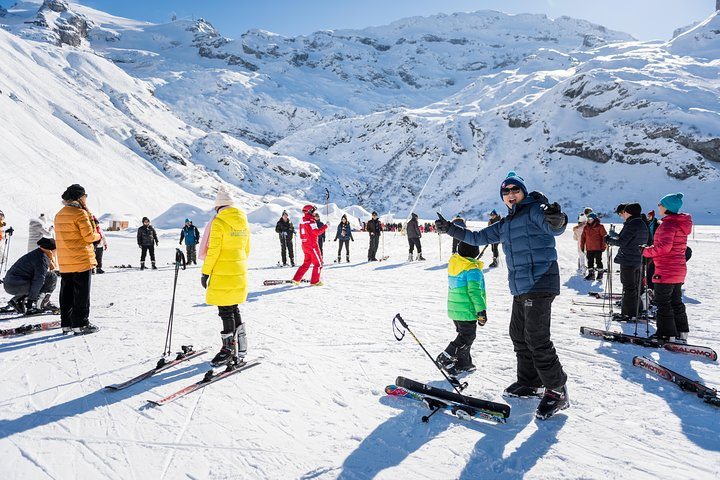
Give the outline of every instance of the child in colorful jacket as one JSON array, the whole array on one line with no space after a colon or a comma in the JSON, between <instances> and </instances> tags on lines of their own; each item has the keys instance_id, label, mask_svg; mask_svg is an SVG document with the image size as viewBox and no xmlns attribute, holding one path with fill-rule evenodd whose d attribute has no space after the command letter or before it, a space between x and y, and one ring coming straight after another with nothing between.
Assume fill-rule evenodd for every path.
<instances>
[{"instance_id":1,"label":"child in colorful jacket","mask_svg":"<svg viewBox=\"0 0 720 480\"><path fill-rule=\"evenodd\" d=\"M483 263L475 258L479 255L479 247L460 242L458 246L458 252L450 257L448 264L448 316L453 320L457 336L436 359L439 365L452 375L462 372L473 372L477 368L472 362L470 349L475 338L477 325L484 326L487 320L486 309L486 296L484 276L482 271Z\"/></svg>"}]
</instances>

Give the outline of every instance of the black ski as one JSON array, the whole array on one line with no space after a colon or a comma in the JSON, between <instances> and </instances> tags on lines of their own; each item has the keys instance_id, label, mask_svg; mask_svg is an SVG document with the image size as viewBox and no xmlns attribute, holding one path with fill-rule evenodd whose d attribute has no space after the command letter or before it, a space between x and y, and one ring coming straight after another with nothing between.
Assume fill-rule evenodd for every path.
<instances>
[{"instance_id":1,"label":"black ski","mask_svg":"<svg viewBox=\"0 0 720 480\"><path fill-rule=\"evenodd\" d=\"M633 359L633 365L644 369L663 379L667 380L676 384L683 390L694 393L705 402L715 406L720 407L720 398L717 390L709 387L696 380L693 380L663 366L649 358L641 356L635 356Z\"/></svg>"},{"instance_id":2,"label":"black ski","mask_svg":"<svg viewBox=\"0 0 720 480\"><path fill-rule=\"evenodd\" d=\"M394 385L388 385L385 389L386 394L393 396L402 397L422 402L431 410L443 409L461 419L468 420L474 417L479 419L488 420L500 423L507 423L506 418L500 414L493 412L482 410L465 405L445 400L440 400L436 398L418 393L408 389ZM424 420L429 417L423 417Z\"/></svg>"},{"instance_id":3,"label":"black ski","mask_svg":"<svg viewBox=\"0 0 720 480\"><path fill-rule=\"evenodd\" d=\"M264 286L269 286L287 284L293 284L293 280L264 280L263 283ZM305 279L300 280L301 283L310 283L310 281Z\"/></svg>"},{"instance_id":4,"label":"black ski","mask_svg":"<svg viewBox=\"0 0 720 480\"><path fill-rule=\"evenodd\" d=\"M692 345L675 342L665 342L654 339L610 331L603 330L587 327L580 327L580 333L584 335L621 343L628 343L645 347L654 348L663 348L669 351L700 356L714 361L718 359L717 354L712 348L706 346Z\"/></svg>"},{"instance_id":5,"label":"black ski","mask_svg":"<svg viewBox=\"0 0 720 480\"><path fill-rule=\"evenodd\" d=\"M13 316L3 316L0 320L8 320L29 318L46 316L49 315L60 315L60 309L46 309L48 310L43 310L31 313L17 314ZM16 311L12 313L17 313Z\"/></svg>"},{"instance_id":6,"label":"black ski","mask_svg":"<svg viewBox=\"0 0 720 480\"><path fill-rule=\"evenodd\" d=\"M13 328L0 330L0 337L8 337L20 335L25 335L41 331L60 328L61 326L61 321L55 321L53 322L47 322L35 324L25 325Z\"/></svg>"},{"instance_id":7,"label":"black ski","mask_svg":"<svg viewBox=\"0 0 720 480\"><path fill-rule=\"evenodd\" d=\"M215 382L260 364L260 362L256 360L248 362L244 362L238 365L230 365L224 370L217 373L213 370L206 372L202 379L160 400L148 400L149 403L156 406L162 406L188 394L205 387Z\"/></svg>"},{"instance_id":8,"label":"black ski","mask_svg":"<svg viewBox=\"0 0 720 480\"><path fill-rule=\"evenodd\" d=\"M173 367L188 360L207 353L210 347L206 347L199 350L193 350L192 345L185 346L182 346L182 351L177 353L177 355L175 359L167 361L165 357L161 358L155 367L133 378L121 383L106 386L107 389L114 390L121 390L153 376L158 373Z\"/></svg>"},{"instance_id":9,"label":"black ski","mask_svg":"<svg viewBox=\"0 0 720 480\"><path fill-rule=\"evenodd\" d=\"M473 415L480 412L482 418L489 419L504 423L510 415L511 407L506 404L479 399L434 387L399 376L397 376L395 384L396 386L416 393L424 397L434 399L444 403L446 406L450 404L450 410L453 407L464 407L466 413ZM435 407L431 407L435 411Z\"/></svg>"},{"instance_id":10,"label":"black ski","mask_svg":"<svg viewBox=\"0 0 720 480\"><path fill-rule=\"evenodd\" d=\"M622 299L622 294L613 294L611 295L605 292L590 291L592 292L588 292L588 295L595 298L600 299L606 299L611 298L614 300L618 300Z\"/></svg>"}]
</instances>

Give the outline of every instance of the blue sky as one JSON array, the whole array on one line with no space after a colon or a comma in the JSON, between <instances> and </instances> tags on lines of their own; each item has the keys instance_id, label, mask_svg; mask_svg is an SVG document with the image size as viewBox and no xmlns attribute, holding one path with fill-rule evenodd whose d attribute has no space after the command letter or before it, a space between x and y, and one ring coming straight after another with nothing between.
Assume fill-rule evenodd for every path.
<instances>
[{"instance_id":1,"label":"blue sky","mask_svg":"<svg viewBox=\"0 0 720 480\"><path fill-rule=\"evenodd\" d=\"M249 29L258 28L288 36L305 35L321 29L363 28L369 26L383 25L404 17L489 9L512 13L544 13L553 18L565 15L586 20L629 33L641 40L666 39L671 37L673 30L704 19L714 11L716 0L459 0L264 0L205 0L201 1L179 0L79 0L79 3L120 16L157 23L168 22L173 13L179 18L206 18L226 37L236 38Z\"/></svg>"}]
</instances>

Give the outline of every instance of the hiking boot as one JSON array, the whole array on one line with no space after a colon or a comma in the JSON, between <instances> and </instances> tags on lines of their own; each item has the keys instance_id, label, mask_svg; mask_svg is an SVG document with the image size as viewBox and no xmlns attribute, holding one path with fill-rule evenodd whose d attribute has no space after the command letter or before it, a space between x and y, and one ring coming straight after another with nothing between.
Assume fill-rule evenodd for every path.
<instances>
[{"instance_id":1,"label":"hiking boot","mask_svg":"<svg viewBox=\"0 0 720 480\"><path fill-rule=\"evenodd\" d=\"M72 329L75 336L81 335L85 335L95 333L99 331L99 327L96 326L90 323L86 325L81 327L76 327Z\"/></svg>"},{"instance_id":2,"label":"hiking boot","mask_svg":"<svg viewBox=\"0 0 720 480\"><path fill-rule=\"evenodd\" d=\"M436 361L437 365L450 375L455 376L458 372L455 366L457 359L451 356L445 351L443 351L437 356Z\"/></svg>"},{"instance_id":3,"label":"hiking boot","mask_svg":"<svg viewBox=\"0 0 720 480\"><path fill-rule=\"evenodd\" d=\"M506 397L525 398L541 398L543 395L543 391L542 387L531 387L522 385L517 382L515 382L508 387L504 390L502 395Z\"/></svg>"},{"instance_id":4,"label":"hiking boot","mask_svg":"<svg viewBox=\"0 0 720 480\"><path fill-rule=\"evenodd\" d=\"M585 280L589 280L591 281L595 280L595 270L593 269L589 269L588 273L584 278Z\"/></svg>"},{"instance_id":5,"label":"hiking boot","mask_svg":"<svg viewBox=\"0 0 720 480\"><path fill-rule=\"evenodd\" d=\"M557 390L546 389L536 411L536 419L544 420L552 416L559 411L568 408L570 404L566 386L562 386Z\"/></svg>"}]
</instances>

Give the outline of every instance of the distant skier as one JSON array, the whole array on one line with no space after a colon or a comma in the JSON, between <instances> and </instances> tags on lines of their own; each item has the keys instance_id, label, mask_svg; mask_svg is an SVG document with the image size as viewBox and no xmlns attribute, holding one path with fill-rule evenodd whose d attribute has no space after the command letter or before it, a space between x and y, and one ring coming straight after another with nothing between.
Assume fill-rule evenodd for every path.
<instances>
[{"instance_id":1,"label":"distant skier","mask_svg":"<svg viewBox=\"0 0 720 480\"><path fill-rule=\"evenodd\" d=\"M181 246L184 240L186 247L187 263L197 264L197 246L200 241L200 233L196 226L194 226L192 220L186 217L185 223L181 231L179 243Z\"/></svg>"},{"instance_id":2,"label":"distant skier","mask_svg":"<svg viewBox=\"0 0 720 480\"><path fill-rule=\"evenodd\" d=\"M325 230L323 230L323 233L318 236L318 246L320 250L321 255L324 259L324 254L323 247L326 237ZM316 209L314 216L316 223L317 228L320 229L325 225L320 219L320 216Z\"/></svg>"},{"instance_id":3,"label":"distant skier","mask_svg":"<svg viewBox=\"0 0 720 480\"><path fill-rule=\"evenodd\" d=\"M413 251L415 247L417 250L417 256L414 260L423 261L426 259L422 256L422 247L420 239L423 236L418 224L418 215L415 213L411 213L411 218L408 222L406 228L406 233L409 245L409 252L408 261L413 262Z\"/></svg>"},{"instance_id":4,"label":"distant skier","mask_svg":"<svg viewBox=\"0 0 720 480\"><path fill-rule=\"evenodd\" d=\"M137 243L141 250L141 270L145 270L145 260L148 252L150 256L152 269L157 269L156 265L154 248L159 245L157 234L148 217L143 217L142 220L143 225L137 229Z\"/></svg>"},{"instance_id":5,"label":"distant skier","mask_svg":"<svg viewBox=\"0 0 720 480\"><path fill-rule=\"evenodd\" d=\"M546 419L560 410L570 406L566 385L567 379L551 339L550 331L552 302L560 290L560 276L554 237L563 234L567 224L567 218L557 203L550 204L547 198L539 192L528 193L523 179L511 171L501 185L500 194L503 201L508 208L508 215L498 222L475 233L452 224L438 214L437 229L472 245L484 245L501 242L507 261L509 284L513 299L509 331L517 358L517 380L504 391L504 395L525 398L537 396L539 387L545 386L544 394L536 410L537 419Z\"/></svg>"},{"instance_id":6,"label":"distant skier","mask_svg":"<svg viewBox=\"0 0 720 480\"><path fill-rule=\"evenodd\" d=\"M473 372L476 368L472 361L470 349L476 337L476 329L478 325L484 326L487 320L487 308L484 276L482 272L483 262L475 258L479 255L479 247L460 242L458 246L458 252L450 257L448 264L448 315L453 321L457 333L456 337L437 358L436 362L451 375L455 375L461 372Z\"/></svg>"},{"instance_id":7,"label":"distant skier","mask_svg":"<svg viewBox=\"0 0 720 480\"><path fill-rule=\"evenodd\" d=\"M586 257L581 244L582 234L587 223L587 216L583 213L581 213L578 218L578 222L577 225L573 226L573 238L577 243L578 256L577 273L584 276L587 264Z\"/></svg>"},{"instance_id":8,"label":"distant skier","mask_svg":"<svg viewBox=\"0 0 720 480\"><path fill-rule=\"evenodd\" d=\"M3 286L6 292L14 297L8 302L16 312L31 315L39 313L47 309L58 309L50 303L50 297L55 289L57 281L57 276L54 271L54 256L56 248L56 241L51 238L42 238L38 241L35 249L19 258L8 271L3 282Z\"/></svg>"},{"instance_id":9,"label":"distant skier","mask_svg":"<svg viewBox=\"0 0 720 480\"><path fill-rule=\"evenodd\" d=\"M349 242L354 240L352 233L352 229L349 223L346 215L344 214L341 218L340 224L338 225L336 235L334 242L340 240L338 248L337 259L337 263L340 263L341 259L341 254L343 246L345 246L346 254L346 259L348 263L350 262L349 253Z\"/></svg>"},{"instance_id":10,"label":"distant skier","mask_svg":"<svg viewBox=\"0 0 720 480\"><path fill-rule=\"evenodd\" d=\"M92 218L94 227L96 231L102 238L98 241L94 242L94 248L95 256L97 263L94 273L101 274L105 273L102 267L103 252L107 250L108 246L105 236L102 231L98 220L94 215Z\"/></svg>"},{"instance_id":11,"label":"distant skier","mask_svg":"<svg viewBox=\"0 0 720 480\"><path fill-rule=\"evenodd\" d=\"M3 230L6 225L5 218L5 214L0 209L0 273L6 265L4 264L7 262L6 253L7 255L6 247L10 237L12 237L14 230L11 226L5 230Z\"/></svg>"},{"instance_id":12,"label":"distant skier","mask_svg":"<svg viewBox=\"0 0 720 480\"><path fill-rule=\"evenodd\" d=\"M218 313L223 323L221 334L222 347L215 357L210 361L213 366L242 363L247 351L247 342L245 325L242 321L238 305L245 302L248 292L247 269L247 261L250 251L250 230L245 212L235 206L232 198L227 190L222 187L218 189L215 205L216 215L208 225L209 235L206 231L203 243L207 237L207 245L201 245L201 252L207 252L202 267L201 285L206 289L206 303L218 306Z\"/></svg>"},{"instance_id":13,"label":"distant skier","mask_svg":"<svg viewBox=\"0 0 720 480\"><path fill-rule=\"evenodd\" d=\"M379 261L376 257L382 231L381 224L377 212L373 211L371 215L371 219L366 224L366 229L369 235L368 261Z\"/></svg>"},{"instance_id":14,"label":"distant skier","mask_svg":"<svg viewBox=\"0 0 720 480\"><path fill-rule=\"evenodd\" d=\"M587 223L583 229L581 236L580 247L586 254L588 270L588 275L584 278L587 280L596 280L596 274L598 280L602 279L604 268L602 258L602 254L607 248L607 244L605 238L607 234L606 230L595 213L590 213L587 217Z\"/></svg>"},{"instance_id":15,"label":"distant skier","mask_svg":"<svg viewBox=\"0 0 720 480\"><path fill-rule=\"evenodd\" d=\"M56 214L54 224L56 235L58 267L61 273L60 299L61 325L64 333L72 332L76 335L90 334L99 331L98 327L89 322L90 304L91 276L92 269L97 265L93 244L101 238L92 224L92 215L87 208L87 195L84 188L77 183L68 187L62 195L64 207Z\"/></svg>"},{"instance_id":16,"label":"distant skier","mask_svg":"<svg viewBox=\"0 0 720 480\"><path fill-rule=\"evenodd\" d=\"M623 227L619 234L609 235L605 239L608 244L619 247L613 262L620 265L620 278L623 288L621 312L621 320L625 321L634 320L638 313L642 260L641 245L646 245L649 240L649 230L645 222L641 217L641 205L637 203L624 204L622 211L618 214L624 219Z\"/></svg>"},{"instance_id":17,"label":"distant skier","mask_svg":"<svg viewBox=\"0 0 720 480\"><path fill-rule=\"evenodd\" d=\"M322 256L318 244L318 237L324 233L330 225L326 223L323 227L318 228L314 215L316 207L312 205L305 205L303 208L304 215L299 227L300 231L300 236L304 257L303 263L298 269L293 278L293 283L298 286L304 275L312 265L313 269L311 276L311 285L318 286L324 285L320 279L322 268Z\"/></svg>"},{"instance_id":18,"label":"distant skier","mask_svg":"<svg viewBox=\"0 0 720 480\"><path fill-rule=\"evenodd\" d=\"M50 223L48 226L48 221L44 213L40 213L38 218L31 218L29 221L28 253L38 248L36 243L42 238L52 238L53 234L52 232L54 227Z\"/></svg>"},{"instance_id":19,"label":"distant skier","mask_svg":"<svg viewBox=\"0 0 720 480\"><path fill-rule=\"evenodd\" d=\"M654 287L654 300L657 307L657 338L661 340L687 342L689 328L685 305L682 300L682 288L687 272L687 239L692 231L692 219L691 215L679 212L683 204L683 193L675 193L663 196L658 207L658 213L664 218L655 233L654 244L643 249L642 255L647 258L652 258L655 264L655 273L653 277Z\"/></svg>"},{"instance_id":20,"label":"distant skier","mask_svg":"<svg viewBox=\"0 0 720 480\"><path fill-rule=\"evenodd\" d=\"M295 267L293 244L293 238L295 231L293 223L291 222L287 211L283 211L281 217L276 224L275 231L278 233L281 246L281 257L283 266L287 266L288 262L287 261L289 255L290 266Z\"/></svg>"},{"instance_id":21,"label":"distant skier","mask_svg":"<svg viewBox=\"0 0 720 480\"><path fill-rule=\"evenodd\" d=\"M498 266L499 254L499 250L498 243L493 243L491 246L493 257L493 259L488 268L494 268ZM488 221L488 226L492 225L498 222L503 218L501 217L494 208L490 213L490 217Z\"/></svg>"}]
</instances>

